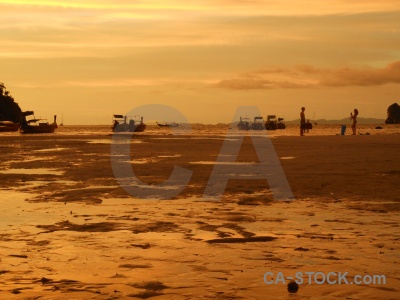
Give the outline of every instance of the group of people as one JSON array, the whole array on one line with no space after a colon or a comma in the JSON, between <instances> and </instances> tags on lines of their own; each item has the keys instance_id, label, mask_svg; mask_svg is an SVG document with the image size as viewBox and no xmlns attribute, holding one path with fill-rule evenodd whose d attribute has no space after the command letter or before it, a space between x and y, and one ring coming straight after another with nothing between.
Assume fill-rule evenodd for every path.
<instances>
[{"instance_id":1,"label":"group of people","mask_svg":"<svg viewBox=\"0 0 400 300\"><path fill-rule=\"evenodd\" d=\"M304 136L304 133L306 129L305 109L305 107L301 107L300 120L300 136ZM350 114L350 118L352 121L352 135L356 135L356 126L357 122L358 110L356 109L354 109L354 115L352 111Z\"/></svg>"}]
</instances>

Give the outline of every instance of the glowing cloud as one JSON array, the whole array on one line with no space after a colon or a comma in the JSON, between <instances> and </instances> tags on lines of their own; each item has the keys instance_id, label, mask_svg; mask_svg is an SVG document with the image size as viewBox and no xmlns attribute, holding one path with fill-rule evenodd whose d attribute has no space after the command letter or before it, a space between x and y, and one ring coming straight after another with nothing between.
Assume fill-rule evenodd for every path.
<instances>
[{"instance_id":1,"label":"glowing cloud","mask_svg":"<svg viewBox=\"0 0 400 300\"><path fill-rule=\"evenodd\" d=\"M317 68L310 66L303 65L290 68L274 68L259 70L242 74L236 78L221 80L215 86L220 88L246 90L257 89L290 88L336 87L355 86L374 86L392 83L396 84L400 84L400 61L396 61L388 65L384 68L349 68L327 69Z\"/></svg>"}]
</instances>

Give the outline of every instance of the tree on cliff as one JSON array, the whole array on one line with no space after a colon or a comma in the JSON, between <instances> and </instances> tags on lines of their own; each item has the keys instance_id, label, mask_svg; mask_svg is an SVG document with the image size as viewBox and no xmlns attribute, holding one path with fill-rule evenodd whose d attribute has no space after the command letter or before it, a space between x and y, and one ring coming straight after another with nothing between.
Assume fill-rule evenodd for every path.
<instances>
[{"instance_id":1,"label":"tree on cliff","mask_svg":"<svg viewBox=\"0 0 400 300\"><path fill-rule=\"evenodd\" d=\"M19 106L14 100L14 99L10 94L10 92L6 90L6 88L3 83L0 82L0 120L7 120L15 122L19 122L20 118L21 110Z\"/></svg>"},{"instance_id":2,"label":"tree on cliff","mask_svg":"<svg viewBox=\"0 0 400 300\"><path fill-rule=\"evenodd\" d=\"M387 110L387 116L388 116L385 122L387 124L400 124L400 107L397 103L393 103L395 104L390 105Z\"/></svg>"}]
</instances>

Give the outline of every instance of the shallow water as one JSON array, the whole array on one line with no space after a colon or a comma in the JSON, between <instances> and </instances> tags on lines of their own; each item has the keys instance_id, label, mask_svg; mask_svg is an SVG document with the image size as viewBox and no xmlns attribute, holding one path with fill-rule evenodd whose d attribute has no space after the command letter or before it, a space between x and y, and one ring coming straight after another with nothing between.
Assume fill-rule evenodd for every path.
<instances>
[{"instance_id":1,"label":"shallow water","mask_svg":"<svg viewBox=\"0 0 400 300\"><path fill-rule=\"evenodd\" d=\"M67 148L57 147L55 148L50 148L35 150L37 152L48 152L61 151L68 150L71 148Z\"/></svg>"},{"instance_id":2,"label":"shallow water","mask_svg":"<svg viewBox=\"0 0 400 300\"><path fill-rule=\"evenodd\" d=\"M190 164L194 164L209 165L251 165L258 164L260 163L252 162L246 162L230 161L226 162L214 161L196 161L194 162L190 162Z\"/></svg>"},{"instance_id":3,"label":"shallow water","mask_svg":"<svg viewBox=\"0 0 400 300\"><path fill-rule=\"evenodd\" d=\"M59 171L54 169L44 168L31 169L21 168L11 168L13 169L0 170L0 173L3 174L26 174L45 175L63 175L64 173L63 171Z\"/></svg>"},{"instance_id":4,"label":"shallow water","mask_svg":"<svg viewBox=\"0 0 400 300\"><path fill-rule=\"evenodd\" d=\"M196 124L188 124L175 128L161 128L157 126L149 125L144 132L138 133L134 133L135 136L148 135L163 136L168 139L168 136L188 135L192 134L197 135L241 135L250 133L253 135L263 135L267 134L271 137L284 136L299 136L299 126L290 124L284 130L262 131L240 131L235 127L231 127L227 124L210 125ZM101 135L113 137L110 126L106 125L66 125L57 129L55 133L51 134L45 134L45 136L62 135ZM370 124L366 125L360 124L358 127L358 134L384 135L391 134L400 134L400 124ZM314 126L314 128L305 133L306 136L335 135L340 135L342 124L320 124ZM20 135L19 131L11 133L1 133L1 135ZM351 135L351 130L350 125L347 124L346 135ZM110 143L110 140L104 139L100 143ZM383 129L375 129L378 125L383 127ZM99 141L90 141L92 142L99 143ZM31 135L25 135L28 137Z\"/></svg>"}]
</instances>

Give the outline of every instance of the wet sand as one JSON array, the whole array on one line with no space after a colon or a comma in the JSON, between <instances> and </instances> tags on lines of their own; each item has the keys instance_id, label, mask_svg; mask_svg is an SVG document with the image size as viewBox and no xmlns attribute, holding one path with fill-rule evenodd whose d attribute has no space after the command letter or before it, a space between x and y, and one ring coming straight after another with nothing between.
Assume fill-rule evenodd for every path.
<instances>
[{"instance_id":1,"label":"wet sand","mask_svg":"<svg viewBox=\"0 0 400 300\"><path fill-rule=\"evenodd\" d=\"M111 135L63 136L55 134L48 136L0 136L0 152L3 159L0 169L0 236L0 299L290 299L396 299L399 293L400 235L399 231L400 199L398 184L400 177L399 153L400 141L397 135L280 137L271 139L296 201L274 201L267 180L238 179L230 180L221 201L207 201L202 196L224 140L224 136L181 136L140 134L133 138L131 148L132 169L137 177L146 184L159 184L167 180L176 165L194 172L187 187L171 200L137 199L120 187L113 173L110 156ZM347 279L351 281L355 275L382 274L386 276L386 284L308 284L306 272L348 272ZM266 284L263 277L266 272L281 272L286 276L295 276L296 272L303 272L305 281L296 294L288 294L286 284ZM246 137L236 160L241 163L258 163L258 158L251 140Z\"/></svg>"}]
</instances>

